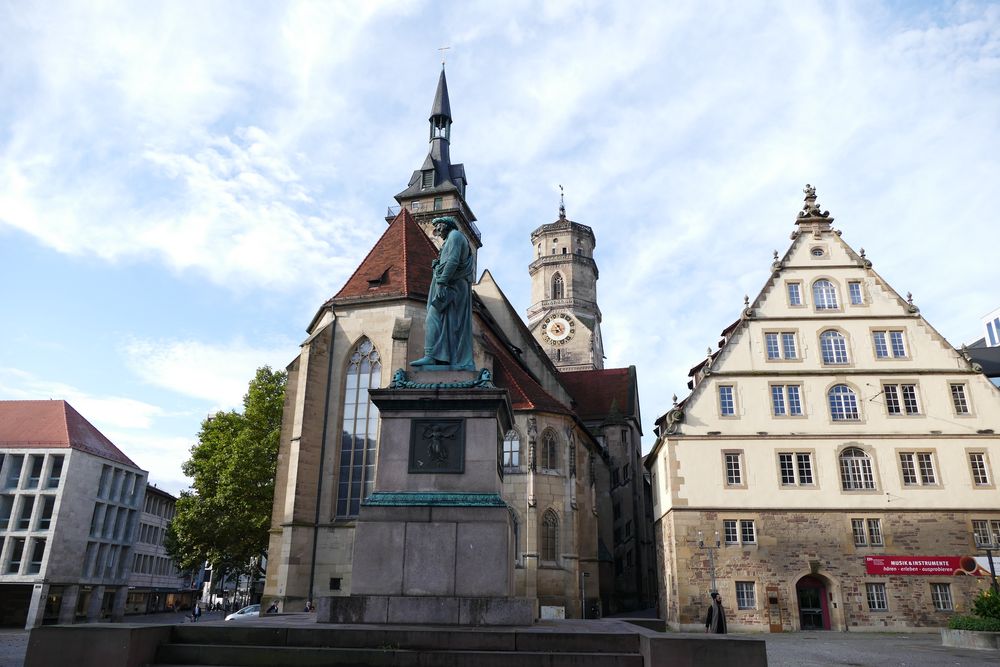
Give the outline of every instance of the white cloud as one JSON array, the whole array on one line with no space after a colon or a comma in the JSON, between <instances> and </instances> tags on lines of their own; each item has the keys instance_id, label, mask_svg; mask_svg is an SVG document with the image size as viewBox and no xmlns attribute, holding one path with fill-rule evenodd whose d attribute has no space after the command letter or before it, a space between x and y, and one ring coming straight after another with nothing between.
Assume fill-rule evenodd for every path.
<instances>
[{"instance_id":1,"label":"white cloud","mask_svg":"<svg viewBox=\"0 0 1000 667\"><path fill-rule=\"evenodd\" d=\"M30 372L14 368L0 368L0 394L11 400L66 400L89 421L106 425L113 428L134 429L146 429L151 427L156 419L164 415L164 410L157 406L127 397L108 395L95 395L66 383L39 378Z\"/></svg>"},{"instance_id":2,"label":"white cloud","mask_svg":"<svg viewBox=\"0 0 1000 667\"><path fill-rule=\"evenodd\" d=\"M239 339L221 345L188 340L146 340L134 339L125 346L129 367L146 383L184 395L207 401L214 410L240 409L250 380L260 366L269 365L275 370L283 369L292 359L297 348L295 344L288 342L270 347L255 347Z\"/></svg>"}]
</instances>

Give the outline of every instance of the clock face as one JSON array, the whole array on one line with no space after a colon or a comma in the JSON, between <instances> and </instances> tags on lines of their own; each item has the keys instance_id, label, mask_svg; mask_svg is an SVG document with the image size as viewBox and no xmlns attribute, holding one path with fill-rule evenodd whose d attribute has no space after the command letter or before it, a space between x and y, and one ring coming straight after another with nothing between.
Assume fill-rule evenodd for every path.
<instances>
[{"instance_id":1,"label":"clock face","mask_svg":"<svg viewBox=\"0 0 1000 667\"><path fill-rule=\"evenodd\" d=\"M570 340L575 333L575 324L570 316L563 314L556 314L546 317L542 326L542 331L545 338L552 344L563 344Z\"/></svg>"}]
</instances>

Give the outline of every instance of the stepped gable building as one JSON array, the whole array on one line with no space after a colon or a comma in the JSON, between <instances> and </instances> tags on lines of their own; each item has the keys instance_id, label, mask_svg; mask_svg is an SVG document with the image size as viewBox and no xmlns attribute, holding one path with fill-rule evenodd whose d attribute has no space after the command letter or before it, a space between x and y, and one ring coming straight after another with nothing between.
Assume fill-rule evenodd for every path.
<instances>
[{"instance_id":1,"label":"stepped gable building","mask_svg":"<svg viewBox=\"0 0 1000 667\"><path fill-rule=\"evenodd\" d=\"M289 366L264 599L278 599L286 609L299 607L306 599L350 594L353 558L379 558L378 554L354 554L355 523L361 506L373 488L379 435L379 413L368 397L368 389L388 387L394 371L423 356L424 328L432 262L437 256L440 240L432 236L432 218L450 214L477 253L483 239L466 199L467 183L464 166L450 162L452 116L445 73L441 72L430 116L430 144L427 157L387 214L388 228L340 291L320 308L297 357ZM491 369L494 383L509 392L515 423L502 442L503 494L515 524L516 596L536 599L539 615L579 617L586 606L588 617L618 611L641 598L633 571L644 561L621 550L621 577L614 578L616 551L613 536L612 474L623 433L633 449L639 448L638 405L634 368L602 371L592 230L569 221L580 240L580 276L564 274L564 296L544 299L580 325L566 335L549 332L567 343L557 348L539 342L543 317L536 317L530 326L522 320L487 269L473 287L474 356L477 367ZM552 349L573 350L574 367L589 370L578 382L568 381L561 356ZM628 589L616 590L616 581L628 582ZM602 404L591 396L616 398ZM584 270L589 271L589 288L584 287ZM589 406L586 416L578 412L578 405ZM574 346L586 340L585 354Z\"/></svg>"},{"instance_id":2,"label":"stepped gable building","mask_svg":"<svg viewBox=\"0 0 1000 667\"><path fill-rule=\"evenodd\" d=\"M0 624L32 628L45 622L72 623L76 620L96 621L109 617L118 621L124 616L132 558L133 542L146 487L146 474L67 402L60 400L0 401Z\"/></svg>"},{"instance_id":3,"label":"stepped gable building","mask_svg":"<svg viewBox=\"0 0 1000 667\"><path fill-rule=\"evenodd\" d=\"M913 629L943 626L954 612L968 612L972 594L988 586L989 577L965 575L987 571L980 544L1000 541L1000 391L923 318L910 296L902 297L874 270L863 249L856 253L832 226L833 218L817 205L815 189L807 185L804 209L798 214L789 251L774 260L766 286L722 335L721 345L691 370L690 395L657 420L657 441L647 460L655 491L655 528L660 574L660 609L671 628L696 629L703 623L711 587L721 591L731 629L749 631Z\"/></svg>"}]
</instances>

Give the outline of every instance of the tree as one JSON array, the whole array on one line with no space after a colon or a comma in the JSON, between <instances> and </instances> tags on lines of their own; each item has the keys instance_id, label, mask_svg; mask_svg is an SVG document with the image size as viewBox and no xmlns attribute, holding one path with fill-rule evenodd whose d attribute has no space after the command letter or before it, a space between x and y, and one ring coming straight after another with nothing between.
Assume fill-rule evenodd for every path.
<instances>
[{"instance_id":1,"label":"tree","mask_svg":"<svg viewBox=\"0 0 1000 667\"><path fill-rule=\"evenodd\" d=\"M197 443L191 448L191 456L182 466L184 473L193 479L192 490L182 492L177 502L175 515L168 527L165 543L168 552L182 570L197 570L206 560L220 571L259 575L261 556L266 555L271 514L282 411L287 375L283 370L275 372L266 366L258 369L243 400L243 412L219 412L203 420Z\"/></svg>"}]
</instances>

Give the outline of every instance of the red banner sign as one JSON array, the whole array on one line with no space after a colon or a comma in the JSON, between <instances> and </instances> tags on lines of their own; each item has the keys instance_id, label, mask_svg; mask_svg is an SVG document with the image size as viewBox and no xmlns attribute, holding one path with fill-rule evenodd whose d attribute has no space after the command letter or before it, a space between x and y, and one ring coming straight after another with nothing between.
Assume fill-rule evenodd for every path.
<instances>
[{"instance_id":1,"label":"red banner sign","mask_svg":"<svg viewBox=\"0 0 1000 667\"><path fill-rule=\"evenodd\" d=\"M866 572L871 575L904 576L941 576L964 575L980 576L989 575L989 559L969 556L865 556ZM995 565L998 559L994 558Z\"/></svg>"}]
</instances>

